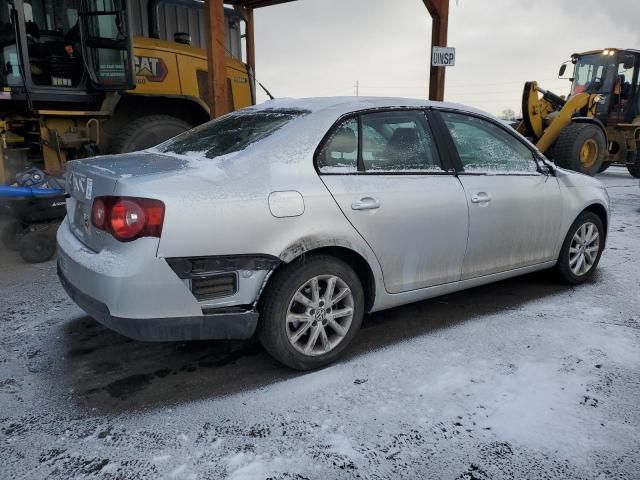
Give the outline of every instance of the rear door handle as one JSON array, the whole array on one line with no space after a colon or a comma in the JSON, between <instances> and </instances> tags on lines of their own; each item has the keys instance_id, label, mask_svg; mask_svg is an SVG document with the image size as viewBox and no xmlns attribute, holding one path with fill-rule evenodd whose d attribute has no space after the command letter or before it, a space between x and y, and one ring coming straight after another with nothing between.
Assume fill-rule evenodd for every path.
<instances>
[{"instance_id":1,"label":"rear door handle","mask_svg":"<svg viewBox=\"0 0 640 480\"><path fill-rule=\"evenodd\" d=\"M357 201L354 201L351 205L351 210L372 210L380 208L380 202L376 199L372 197L364 197Z\"/></svg>"},{"instance_id":2,"label":"rear door handle","mask_svg":"<svg viewBox=\"0 0 640 480\"><path fill-rule=\"evenodd\" d=\"M471 197L471 202L474 203L484 203L489 202L491 201L491 197L488 193L484 192L474 192Z\"/></svg>"}]
</instances>

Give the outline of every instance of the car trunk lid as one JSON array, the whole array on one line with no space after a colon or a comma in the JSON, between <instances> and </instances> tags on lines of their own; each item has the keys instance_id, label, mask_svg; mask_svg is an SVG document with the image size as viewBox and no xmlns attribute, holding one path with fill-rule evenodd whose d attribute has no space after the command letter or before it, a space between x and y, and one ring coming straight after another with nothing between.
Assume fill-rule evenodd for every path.
<instances>
[{"instance_id":1,"label":"car trunk lid","mask_svg":"<svg viewBox=\"0 0 640 480\"><path fill-rule=\"evenodd\" d=\"M84 244L95 251L99 251L106 245L116 241L111 235L94 227L91 223L91 210L93 201L96 197L113 195L117 184L121 179L167 173L184 169L188 162L183 159L171 156L147 152L137 152L134 153L92 158L94 159L72 161L67 164L66 188L69 195L67 202L67 213L71 229L75 236Z\"/></svg>"}]
</instances>

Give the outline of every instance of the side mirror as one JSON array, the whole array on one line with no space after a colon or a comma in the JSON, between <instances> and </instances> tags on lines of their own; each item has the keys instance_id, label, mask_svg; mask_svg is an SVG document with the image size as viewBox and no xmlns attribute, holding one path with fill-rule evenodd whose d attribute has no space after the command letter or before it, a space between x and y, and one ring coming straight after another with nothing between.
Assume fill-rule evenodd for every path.
<instances>
[{"instance_id":1,"label":"side mirror","mask_svg":"<svg viewBox=\"0 0 640 480\"><path fill-rule=\"evenodd\" d=\"M623 67L625 70L632 69L635 65L635 57L632 55L627 55L623 57Z\"/></svg>"},{"instance_id":2,"label":"side mirror","mask_svg":"<svg viewBox=\"0 0 640 480\"><path fill-rule=\"evenodd\" d=\"M558 76L561 77L563 76L566 71L567 66L566 63L564 64L562 64L559 70Z\"/></svg>"}]
</instances>

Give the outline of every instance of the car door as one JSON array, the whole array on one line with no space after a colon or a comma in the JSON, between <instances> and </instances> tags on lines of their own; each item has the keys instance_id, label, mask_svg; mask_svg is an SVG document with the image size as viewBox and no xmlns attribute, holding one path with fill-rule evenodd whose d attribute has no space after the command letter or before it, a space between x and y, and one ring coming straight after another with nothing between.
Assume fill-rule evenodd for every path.
<instances>
[{"instance_id":1,"label":"car door","mask_svg":"<svg viewBox=\"0 0 640 480\"><path fill-rule=\"evenodd\" d=\"M458 112L442 111L440 115L449 132L454 148L454 161L459 172L458 177L464 189L468 203L469 219L469 233L467 249L462 268L462 278L467 279L533 265L553 260L562 216L562 200L558 183L555 177L541 169L531 147L507 127L480 116Z\"/></svg>"},{"instance_id":2,"label":"car door","mask_svg":"<svg viewBox=\"0 0 640 480\"><path fill-rule=\"evenodd\" d=\"M391 293L398 293L459 280L466 246L468 215L464 191L450 169L443 165L423 110L393 110L358 114L342 119L328 135L316 156L316 166L322 180L347 218L373 250L382 268L386 290Z\"/></svg>"}]
</instances>

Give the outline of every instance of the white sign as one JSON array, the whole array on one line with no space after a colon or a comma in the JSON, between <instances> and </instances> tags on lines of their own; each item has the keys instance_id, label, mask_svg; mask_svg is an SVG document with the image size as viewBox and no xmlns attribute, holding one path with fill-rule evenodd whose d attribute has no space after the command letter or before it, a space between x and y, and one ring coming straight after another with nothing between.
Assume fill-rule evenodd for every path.
<instances>
[{"instance_id":1,"label":"white sign","mask_svg":"<svg viewBox=\"0 0 640 480\"><path fill-rule=\"evenodd\" d=\"M449 47L440 47L434 46L432 50L432 66L440 67L444 67L455 66L455 48Z\"/></svg>"}]
</instances>

